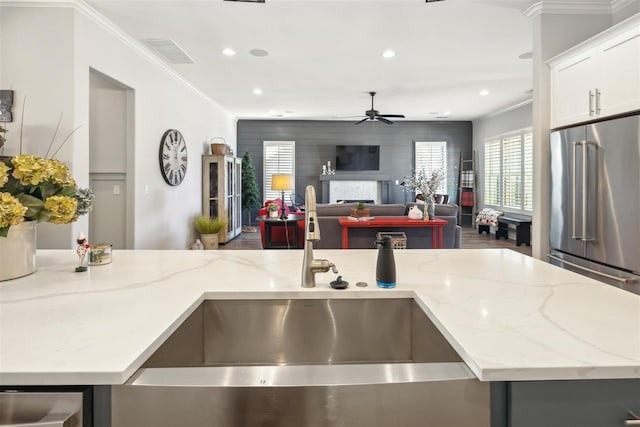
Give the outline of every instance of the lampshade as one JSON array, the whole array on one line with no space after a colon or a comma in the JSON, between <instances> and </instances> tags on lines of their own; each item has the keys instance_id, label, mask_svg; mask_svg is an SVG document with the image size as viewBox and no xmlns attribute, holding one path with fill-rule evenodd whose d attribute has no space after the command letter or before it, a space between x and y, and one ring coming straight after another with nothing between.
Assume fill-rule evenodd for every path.
<instances>
[{"instance_id":1,"label":"lampshade","mask_svg":"<svg viewBox=\"0 0 640 427\"><path fill-rule=\"evenodd\" d=\"M272 174L271 190L290 190L294 188L294 182L293 175L287 174L277 174L273 175Z\"/></svg>"}]
</instances>

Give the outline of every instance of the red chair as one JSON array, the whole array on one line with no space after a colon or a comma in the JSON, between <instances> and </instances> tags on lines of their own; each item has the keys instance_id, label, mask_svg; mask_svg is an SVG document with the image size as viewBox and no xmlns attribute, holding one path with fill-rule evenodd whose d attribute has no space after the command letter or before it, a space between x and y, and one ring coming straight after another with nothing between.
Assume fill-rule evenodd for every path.
<instances>
[{"instance_id":1,"label":"red chair","mask_svg":"<svg viewBox=\"0 0 640 427\"><path fill-rule=\"evenodd\" d=\"M292 247L296 246L293 240L295 222L288 226L288 233L284 227L272 227L271 241L283 244L287 244L287 233L288 235L288 242ZM304 221L297 222L298 228L298 247L304 247ZM259 211L259 216L268 216L268 211L266 206L271 203L276 203L280 208L282 205L281 198L267 201L263 207ZM260 228L262 246L265 247L265 226L264 222L259 222ZM285 213L289 214L292 213L287 205L285 205ZM299 215L303 215L303 212L294 212ZM281 212L279 208L278 215Z\"/></svg>"}]
</instances>

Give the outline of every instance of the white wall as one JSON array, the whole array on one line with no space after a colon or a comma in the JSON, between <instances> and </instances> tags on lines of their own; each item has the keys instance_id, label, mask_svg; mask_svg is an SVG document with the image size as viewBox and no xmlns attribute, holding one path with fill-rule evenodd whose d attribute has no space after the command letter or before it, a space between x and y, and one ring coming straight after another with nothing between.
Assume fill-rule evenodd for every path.
<instances>
[{"instance_id":1,"label":"white wall","mask_svg":"<svg viewBox=\"0 0 640 427\"><path fill-rule=\"evenodd\" d=\"M18 100L29 93L25 123L41 131L37 134L25 126L25 134L32 134L25 151L43 155L49 140L36 137L50 135L55 127L59 112L64 111L63 129L68 130L78 125L82 125L57 158L70 163L75 177L81 186L87 186L89 173L89 77L91 67L131 88L135 91L135 119L133 156L135 215L134 247L138 249L183 249L189 245L193 232L190 220L201 211L201 155L205 153L208 141L215 136L222 136L235 149L235 119L218 105L172 75L141 52L128 38L101 22L101 17L87 15L79 9L39 7L16 7L2 6L0 20L2 51L0 86L4 88L12 86ZM161 135L169 128L179 129L187 140L189 161L187 174L182 184L176 187L166 185L159 172L158 151ZM51 227L39 227L39 247L71 247L76 233L89 228L86 215L71 227L55 226L56 236L48 239ZM13 110L19 112L21 107L19 103Z\"/></svg>"},{"instance_id":2,"label":"white wall","mask_svg":"<svg viewBox=\"0 0 640 427\"><path fill-rule=\"evenodd\" d=\"M515 131L532 126L532 102L527 103L500 113L493 114L473 121L473 148L476 154L476 163L477 179L476 192L478 209L484 208L484 194L483 190L484 174L484 142L488 138L500 135L508 132Z\"/></svg>"},{"instance_id":3,"label":"white wall","mask_svg":"<svg viewBox=\"0 0 640 427\"><path fill-rule=\"evenodd\" d=\"M64 114L55 144L54 151L74 128L73 79L71 65L73 58L73 12L69 9L10 8L0 7L1 58L0 63L0 88L14 90L14 122L7 124L7 142L4 155L19 154L20 116L25 104L22 153L44 156L53 137L59 117ZM43 248L69 247L72 243L72 225L39 224L38 229L38 247ZM73 154L74 140L70 139L56 157L74 169ZM87 181L76 175L81 186L86 186Z\"/></svg>"},{"instance_id":4,"label":"white wall","mask_svg":"<svg viewBox=\"0 0 640 427\"><path fill-rule=\"evenodd\" d=\"M581 15L541 13L532 18L533 32L533 88L534 92L533 111L534 188L533 200L534 204L532 230L532 256L546 261L549 248L549 207L547 199L550 189L549 143L550 121L550 71L547 61L553 57L609 27L611 23L611 15Z\"/></svg>"}]
</instances>

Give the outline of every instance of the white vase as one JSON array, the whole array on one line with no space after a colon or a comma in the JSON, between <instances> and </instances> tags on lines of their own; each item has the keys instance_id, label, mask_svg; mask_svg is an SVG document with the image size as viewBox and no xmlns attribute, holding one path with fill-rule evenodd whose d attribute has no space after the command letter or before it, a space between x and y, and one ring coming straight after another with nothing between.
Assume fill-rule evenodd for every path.
<instances>
[{"instance_id":1,"label":"white vase","mask_svg":"<svg viewBox=\"0 0 640 427\"><path fill-rule=\"evenodd\" d=\"M0 281L8 280L28 275L35 271L36 237L36 227L37 223L34 220L10 226L7 237L0 237Z\"/></svg>"},{"instance_id":2,"label":"white vase","mask_svg":"<svg viewBox=\"0 0 640 427\"><path fill-rule=\"evenodd\" d=\"M205 250L207 250L218 249L219 243L219 234L217 233L215 234L201 234L201 241Z\"/></svg>"},{"instance_id":3,"label":"white vase","mask_svg":"<svg viewBox=\"0 0 640 427\"><path fill-rule=\"evenodd\" d=\"M416 206L413 206L409 209L408 216L411 219L421 219L423 218L423 214L421 210Z\"/></svg>"},{"instance_id":4,"label":"white vase","mask_svg":"<svg viewBox=\"0 0 640 427\"><path fill-rule=\"evenodd\" d=\"M278 211L269 211L269 218L277 218L279 216Z\"/></svg>"}]
</instances>

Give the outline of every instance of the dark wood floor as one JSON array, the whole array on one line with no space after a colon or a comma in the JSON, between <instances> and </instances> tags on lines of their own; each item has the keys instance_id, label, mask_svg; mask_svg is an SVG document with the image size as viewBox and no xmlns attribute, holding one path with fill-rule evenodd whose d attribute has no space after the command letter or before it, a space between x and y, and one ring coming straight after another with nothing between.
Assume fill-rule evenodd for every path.
<instances>
[{"instance_id":1,"label":"dark wood floor","mask_svg":"<svg viewBox=\"0 0 640 427\"><path fill-rule=\"evenodd\" d=\"M505 239L496 240L494 233L489 236L485 233L479 235L477 229L469 227L462 227L462 248L467 249L498 248L506 248L515 250L526 255L531 256L532 252L531 247L524 245L517 247L514 240L503 240ZM259 230L256 232L243 232L241 235L224 245L220 245L219 249L231 250L262 249Z\"/></svg>"}]
</instances>

